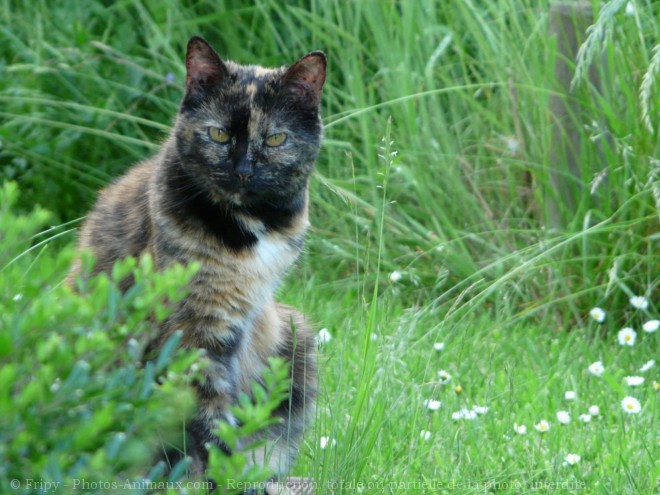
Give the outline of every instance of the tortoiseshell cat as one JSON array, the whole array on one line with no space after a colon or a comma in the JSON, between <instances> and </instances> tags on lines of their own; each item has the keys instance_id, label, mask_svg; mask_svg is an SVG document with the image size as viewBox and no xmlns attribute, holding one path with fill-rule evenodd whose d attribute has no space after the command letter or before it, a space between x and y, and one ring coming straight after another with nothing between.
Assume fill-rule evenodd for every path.
<instances>
[{"instance_id":1,"label":"tortoiseshell cat","mask_svg":"<svg viewBox=\"0 0 660 495\"><path fill-rule=\"evenodd\" d=\"M193 457L192 475L204 474L208 457L205 445L208 441L224 448L212 432L216 420L235 421L226 409L235 402L240 391L250 393L250 382L260 379L268 356L281 356L291 361L291 397L276 411L285 421L269 429L267 450L252 455L278 473L284 473L293 460L305 421L316 395L314 344L312 332L300 312L274 301L274 294L285 271L293 264L301 250L308 223L308 180L321 144L322 130L319 107L327 62L322 52L312 52L288 67L269 69L222 61L210 45L198 36L188 42L186 91L172 133L157 155L137 165L103 192L82 227L78 248L92 251L98 261L94 271L110 271L116 259L150 253L159 269L174 263L200 262L202 267L189 286L190 293L160 329L157 346L176 330L183 330L182 346L206 349L213 363L206 373L206 381L198 386L199 412L188 428L192 443L185 452ZM70 284L80 273L80 261L75 262L69 278ZM123 282L123 289L130 287L132 280Z\"/></svg>"}]
</instances>

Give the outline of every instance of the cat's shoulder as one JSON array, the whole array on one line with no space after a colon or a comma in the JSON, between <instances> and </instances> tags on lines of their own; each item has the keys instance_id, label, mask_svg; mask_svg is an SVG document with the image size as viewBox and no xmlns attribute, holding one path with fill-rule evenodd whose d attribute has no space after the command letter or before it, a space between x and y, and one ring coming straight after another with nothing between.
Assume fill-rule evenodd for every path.
<instances>
[{"instance_id":1,"label":"cat's shoulder","mask_svg":"<svg viewBox=\"0 0 660 495\"><path fill-rule=\"evenodd\" d=\"M119 201L127 200L126 196L132 196L138 192L144 191L148 188L155 175L159 160L159 157L153 157L137 164L130 168L122 175L117 178L102 190L100 196L99 201L113 199Z\"/></svg>"}]
</instances>

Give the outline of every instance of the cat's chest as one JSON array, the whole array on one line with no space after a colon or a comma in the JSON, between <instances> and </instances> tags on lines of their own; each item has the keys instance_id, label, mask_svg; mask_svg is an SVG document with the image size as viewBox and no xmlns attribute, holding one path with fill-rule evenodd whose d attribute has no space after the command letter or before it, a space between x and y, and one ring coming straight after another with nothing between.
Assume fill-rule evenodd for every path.
<instances>
[{"instance_id":1,"label":"cat's chest","mask_svg":"<svg viewBox=\"0 0 660 495\"><path fill-rule=\"evenodd\" d=\"M285 228L279 230L269 229L260 221L249 218L236 218L243 232L249 232L254 242L237 249L230 243L226 243L215 233L201 228L193 230L186 224L182 225L167 215L157 215L154 249L158 265L163 267L177 262L182 263L199 262L200 268L190 285L190 296L185 306L194 313L221 322L252 315L271 300L284 274L296 260L301 250L308 223L305 211Z\"/></svg>"},{"instance_id":2,"label":"cat's chest","mask_svg":"<svg viewBox=\"0 0 660 495\"><path fill-rule=\"evenodd\" d=\"M301 243L294 242L290 237L279 234L261 235L256 242L248 248L237 250L225 247L218 248L211 257L203 257L198 281L203 283L196 285L205 292L209 291L214 294L224 293L223 300L230 301L242 301L239 306L247 307L252 302L258 305L273 294L286 271L291 267L299 255Z\"/></svg>"},{"instance_id":3,"label":"cat's chest","mask_svg":"<svg viewBox=\"0 0 660 495\"><path fill-rule=\"evenodd\" d=\"M243 274L258 278L262 278L266 281L273 278L279 279L283 274L295 261L299 253L299 248L297 248L291 240L279 235L267 235L258 240L256 244L246 251L247 252L237 256L237 262L240 266Z\"/></svg>"},{"instance_id":4,"label":"cat's chest","mask_svg":"<svg viewBox=\"0 0 660 495\"><path fill-rule=\"evenodd\" d=\"M208 315L212 315L218 324L222 326L229 324L242 328L267 304L271 301L283 276L295 261L299 253L299 248L284 236L276 235L262 236L252 247L237 251L223 248L213 260L206 259L192 284L191 295L196 302L197 313Z\"/></svg>"},{"instance_id":5,"label":"cat's chest","mask_svg":"<svg viewBox=\"0 0 660 495\"><path fill-rule=\"evenodd\" d=\"M237 266L245 277L262 280L266 283L273 281L277 282L288 268L294 263L302 248L303 239L308 225L306 210L286 229L278 231L267 230L262 222L248 217L236 217L244 229L253 233L256 239L255 243L249 247L235 251L230 249L225 252L233 254Z\"/></svg>"}]
</instances>

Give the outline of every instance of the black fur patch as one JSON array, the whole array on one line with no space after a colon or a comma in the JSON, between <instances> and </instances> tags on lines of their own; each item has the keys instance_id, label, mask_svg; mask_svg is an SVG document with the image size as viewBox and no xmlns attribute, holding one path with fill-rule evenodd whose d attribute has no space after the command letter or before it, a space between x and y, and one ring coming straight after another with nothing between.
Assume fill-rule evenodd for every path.
<instances>
[{"instance_id":1,"label":"black fur patch","mask_svg":"<svg viewBox=\"0 0 660 495\"><path fill-rule=\"evenodd\" d=\"M304 194L300 193L296 198L288 198L287 204L262 203L249 206L243 210L247 214L263 222L267 230L272 231L276 231L288 228L290 226L297 215L301 214L305 207L304 198Z\"/></svg>"},{"instance_id":2,"label":"black fur patch","mask_svg":"<svg viewBox=\"0 0 660 495\"><path fill-rule=\"evenodd\" d=\"M184 228L188 226L191 220L197 220L205 229L209 233L215 236L219 243L232 249L237 250L249 248L255 245L258 240L255 234L247 230L239 223L226 206L220 205L212 201L205 189L197 184L195 180L188 175L179 164L171 164L176 169L168 174L166 180L168 199L168 212Z\"/></svg>"},{"instance_id":3,"label":"black fur patch","mask_svg":"<svg viewBox=\"0 0 660 495\"><path fill-rule=\"evenodd\" d=\"M233 213L241 213L260 220L268 231L276 231L288 228L292 223L296 216L302 213L305 207L304 192L293 198L289 198L286 204L278 204L274 201L264 201L245 207L230 207L219 204L210 199L206 190L187 174L180 165L173 163L174 171L167 176L167 196L170 215L177 220L180 225L185 226L189 225L190 220L197 220L207 232L215 236L219 243L232 249L237 250L249 248L255 245L258 240L254 232L247 231Z\"/></svg>"},{"instance_id":4,"label":"black fur patch","mask_svg":"<svg viewBox=\"0 0 660 495\"><path fill-rule=\"evenodd\" d=\"M192 438L191 444L192 449L206 465L208 458L208 451L205 445L207 443L211 443L217 445L226 455L231 455L231 451L229 447L214 434L211 430L208 423L199 419L193 419L188 426L187 431Z\"/></svg>"},{"instance_id":5,"label":"black fur patch","mask_svg":"<svg viewBox=\"0 0 660 495\"><path fill-rule=\"evenodd\" d=\"M214 342L207 342L205 346L210 358L218 362L224 363L236 353L243 339L244 330L235 326L229 326L228 332L219 337L218 336Z\"/></svg>"},{"instance_id":6,"label":"black fur patch","mask_svg":"<svg viewBox=\"0 0 660 495\"><path fill-rule=\"evenodd\" d=\"M291 365L290 374L291 380L290 395L275 409L275 414L284 417L301 414L305 407L306 399L315 396L315 389L308 390L306 387L312 387L313 381L306 379L306 375L313 375L315 372L315 364L313 358L313 340L308 338L306 339L298 339L297 333L293 332L288 334L286 339L277 350L277 355L289 361Z\"/></svg>"}]
</instances>

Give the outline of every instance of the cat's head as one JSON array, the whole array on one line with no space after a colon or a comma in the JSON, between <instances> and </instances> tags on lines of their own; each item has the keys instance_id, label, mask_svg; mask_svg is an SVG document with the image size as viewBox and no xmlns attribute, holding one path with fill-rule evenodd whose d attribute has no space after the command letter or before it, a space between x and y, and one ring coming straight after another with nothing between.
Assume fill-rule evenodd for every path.
<instances>
[{"instance_id":1,"label":"cat's head","mask_svg":"<svg viewBox=\"0 0 660 495\"><path fill-rule=\"evenodd\" d=\"M322 128L319 109L326 68L326 58L322 52L312 52L288 67L268 69L257 66L244 66L222 60L208 43L200 37L192 37L188 43L186 59L187 74L185 95L180 107L175 130L175 140L182 169L214 201L238 207L267 206L286 206L287 202L298 201L305 194L308 180L321 144Z\"/></svg>"}]
</instances>

